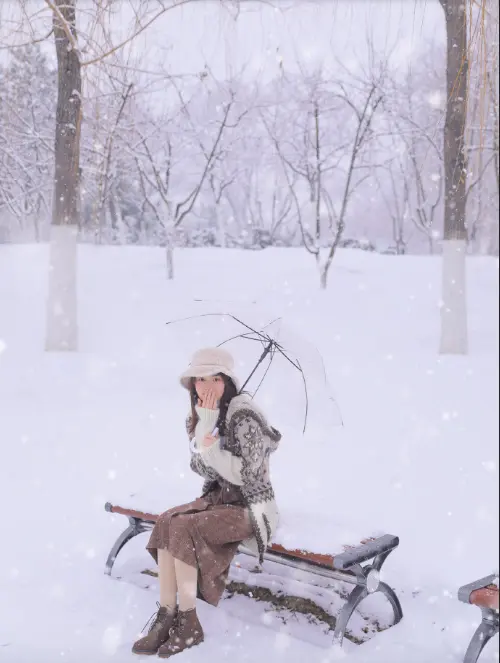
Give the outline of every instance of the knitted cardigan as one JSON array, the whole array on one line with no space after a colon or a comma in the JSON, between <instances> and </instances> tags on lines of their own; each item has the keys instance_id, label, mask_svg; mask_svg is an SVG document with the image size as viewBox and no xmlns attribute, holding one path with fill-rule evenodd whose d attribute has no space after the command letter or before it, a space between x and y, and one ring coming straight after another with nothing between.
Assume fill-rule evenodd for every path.
<instances>
[{"instance_id":1,"label":"knitted cardigan","mask_svg":"<svg viewBox=\"0 0 500 663\"><path fill-rule=\"evenodd\" d=\"M191 451L191 469L200 475L205 479L202 492L202 497L224 480L239 486L250 517L254 535L243 543L257 555L261 564L265 552L278 525L279 515L269 473L269 455L277 449L281 435L276 429L268 425L264 416L246 393L232 398L228 408L225 425L225 436L209 447L200 446L198 451ZM191 426L191 414L185 422L188 433ZM195 436L190 433L190 441Z\"/></svg>"}]
</instances>

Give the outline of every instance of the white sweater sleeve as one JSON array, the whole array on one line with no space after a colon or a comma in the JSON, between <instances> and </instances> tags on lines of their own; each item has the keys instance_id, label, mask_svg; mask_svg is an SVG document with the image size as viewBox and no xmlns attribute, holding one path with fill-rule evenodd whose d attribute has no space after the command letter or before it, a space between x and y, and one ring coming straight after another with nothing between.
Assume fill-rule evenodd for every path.
<instances>
[{"instance_id":1,"label":"white sweater sleeve","mask_svg":"<svg viewBox=\"0 0 500 663\"><path fill-rule=\"evenodd\" d=\"M219 409L213 410L199 407L195 407L199 418L195 431L196 445L198 450L203 449L203 440L206 435L211 433L216 425L219 415Z\"/></svg>"},{"instance_id":2,"label":"white sweater sleeve","mask_svg":"<svg viewBox=\"0 0 500 663\"><path fill-rule=\"evenodd\" d=\"M241 473L242 467L242 460L238 457L226 450L222 450L220 446L220 440L219 440L209 447L199 446L201 456L206 465L210 466L224 478L231 483L238 486L243 485Z\"/></svg>"}]
</instances>

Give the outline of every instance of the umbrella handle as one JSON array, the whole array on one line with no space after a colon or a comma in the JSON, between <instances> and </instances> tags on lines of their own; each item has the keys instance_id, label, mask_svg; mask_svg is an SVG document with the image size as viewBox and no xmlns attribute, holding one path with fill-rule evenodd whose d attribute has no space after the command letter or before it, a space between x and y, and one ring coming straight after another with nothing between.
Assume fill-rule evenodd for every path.
<instances>
[{"instance_id":1,"label":"umbrella handle","mask_svg":"<svg viewBox=\"0 0 500 663\"><path fill-rule=\"evenodd\" d=\"M258 367L269 353L273 346L273 341L271 340L266 347L265 347L261 356L254 368L240 389L240 393L242 393L245 387L248 383L256 371Z\"/></svg>"}]
</instances>

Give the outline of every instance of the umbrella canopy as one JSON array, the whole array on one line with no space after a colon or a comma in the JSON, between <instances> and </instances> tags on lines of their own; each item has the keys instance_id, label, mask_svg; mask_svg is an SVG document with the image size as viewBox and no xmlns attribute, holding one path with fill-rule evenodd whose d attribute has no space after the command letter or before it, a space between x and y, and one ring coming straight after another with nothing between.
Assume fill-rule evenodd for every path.
<instances>
[{"instance_id":1,"label":"umbrella canopy","mask_svg":"<svg viewBox=\"0 0 500 663\"><path fill-rule=\"evenodd\" d=\"M299 336L280 318L264 320L262 316L254 321L255 315L243 315L230 312L210 311L177 318L168 322L168 326L176 329L184 344L192 345L192 350L211 345L223 347L231 352L235 359L237 373L242 385L241 389L259 397L266 409L280 412L283 419L293 427L300 426L303 433L310 427L312 413L314 426L322 428L336 426L342 423L339 411L330 389L323 360L316 348L309 342Z\"/></svg>"}]
</instances>

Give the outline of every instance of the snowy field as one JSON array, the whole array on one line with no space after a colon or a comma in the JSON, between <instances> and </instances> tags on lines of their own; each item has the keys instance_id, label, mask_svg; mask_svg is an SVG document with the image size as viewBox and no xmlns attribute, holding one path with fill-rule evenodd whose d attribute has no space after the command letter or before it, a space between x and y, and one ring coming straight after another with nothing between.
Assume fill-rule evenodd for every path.
<instances>
[{"instance_id":1,"label":"snowy field","mask_svg":"<svg viewBox=\"0 0 500 663\"><path fill-rule=\"evenodd\" d=\"M176 252L176 281L166 282L163 251L153 248L80 246L78 271L80 352L74 355L48 355L43 352L48 246L0 246L0 502L4 508L0 553L0 661L7 663L99 663L141 660L129 653L132 642L155 608L158 581L139 572L151 566L144 534L122 551L111 578L103 574L105 558L126 520L103 511L106 500L134 499L166 508L197 496L201 480L191 473L183 424L188 401L176 381L196 344L205 345L204 334L197 339L165 327L165 321L204 306L217 311L233 307L253 321L263 310L284 318L293 330L313 342L323 355L340 416L330 427L313 420L304 438L292 413L299 411L284 381L261 395L270 421L285 433L271 466L278 501L290 527L289 535L329 551L342 527L382 530L401 536L401 547L387 561L385 579L398 592L405 616L402 622L358 646L347 640L342 653L331 649L331 632L305 618L271 611L269 605L239 596L225 598L217 609L200 602L199 614L206 631L206 643L179 656L179 662L311 661L324 663L345 658L350 663L459 663L480 616L479 610L456 601L457 587L496 570L498 557L498 260L472 257L468 263L470 354L466 357L438 357L440 258L390 257L352 251L340 251L332 267L328 291L321 293L312 259L304 251L288 249L259 252L188 250ZM298 576L284 578L268 566L259 582L317 598L319 603L334 610L341 604ZM388 613L382 597L372 597L353 622L354 636L376 617L383 623ZM486 649L480 663L498 662L498 636ZM254 575L237 568L233 577L247 579Z\"/></svg>"}]
</instances>

